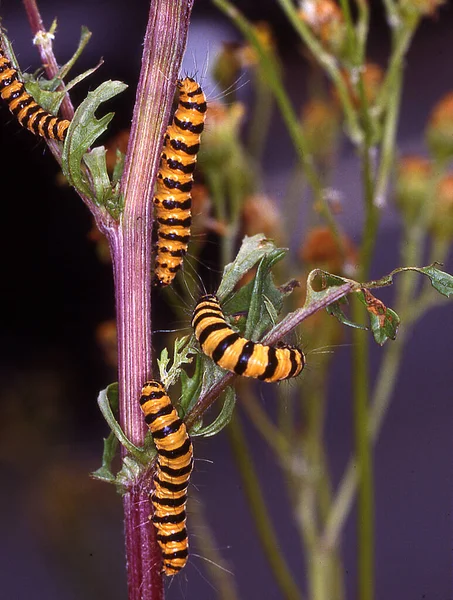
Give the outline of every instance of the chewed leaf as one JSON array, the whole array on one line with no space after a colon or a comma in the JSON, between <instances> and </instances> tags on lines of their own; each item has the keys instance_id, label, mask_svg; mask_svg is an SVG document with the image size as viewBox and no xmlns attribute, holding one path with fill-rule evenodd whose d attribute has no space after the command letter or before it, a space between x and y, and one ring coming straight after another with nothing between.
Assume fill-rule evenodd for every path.
<instances>
[{"instance_id":1,"label":"chewed leaf","mask_svg":"<svg viewBox=\"0 0 453 600\"><path fill-rule=\"evenodd\" d=\"M218 289L217 294L221 301L227 297L244 275L264 257L273 251L277 250L273 242L269 240L261 233L251 237L245 236L240 249L234 261L225 266L221 284ZM286 252L285 248L278 251Z\"/></svg>"},{"instance_id":2,"label":"chewed leaf","mask_svg":"<svg viewBox=\"0 0 453 600\"><path fill-rule=\"evenodd\" d=\"M222 304L226 314L246 316L245 323L245 329L239 325L242 333L249 339L258 340L266 330L274 326L282 309L285 293L275 286L271 270L275 263L282 259L287 250L275 249L260 260L254 279L243 287L228 301Z\"/></svg>"},{"instance_id":3,"label":"chewed leaf","mask_svg":"<svg viewBox=\"0 0 453 600\"><path fill-rule=\"evenodd\" d=\"M384 303L372 295L368 289L362 288L357 294L362 303L366 306L369 316L372 330L375 340L378 344L383 345L389 339L395 340L400 322L400 318L395 312L384 305Z\"/></svg>"},{"instance_id":4,"label":"chewed leaf","mask_svg":"<svg viewBox=\"0 0 453 600\"><path fill-rule=\"evenodd\" d=\"M100 105L126 89L126 84L118 81L106 81L87 96L77 109L69 127L63 149L62 164L63 172L67 179L79 191L93 200L98 206L102 203L96 198L95 191L92 187L88 174L82 166L82 158L98 137L105 131L115 113L109 113L98 120L94 115Z\"/></svg>"}]
</instances>

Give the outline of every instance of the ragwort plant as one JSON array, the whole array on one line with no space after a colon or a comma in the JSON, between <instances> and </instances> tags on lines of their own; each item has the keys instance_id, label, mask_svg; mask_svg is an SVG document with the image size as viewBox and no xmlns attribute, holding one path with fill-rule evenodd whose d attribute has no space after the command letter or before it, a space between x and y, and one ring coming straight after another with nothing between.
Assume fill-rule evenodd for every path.
<instances>
[{"instance_id":1,"label":"ragwort plant","mask_svg":"<svg viewBox=\"0 0 453 600\"><path fill-rule=\"evenodd\" d=\"M299 119L283 86L282 70L269 27L252 25L226 0L212 2L233 20L247 41L220 56L214 75L227 88L243 68L249 71L259 102L250 115L247 143L240 141L244 108L236 101L229 107L213 103L208 109L208 126L199 156L204 183L194 195L202 208L193 225L199 233L215 232L220 242L223 274L216 293L227 316L246 338L273 346L305 320L307 341L313 349L340 343L345 326L352 326L355 451L336 492L331 483L323 437L330 354L321 355L316 375L296 380L293 400L286 398L283 386L273 388L278 401L278 419L274 423L260 406L255 385L233 373L227 373L202 354L193 336L178 339L158 359L158 376L152 360L151 298L152 258L152 200L162 145L187 36L192 0L167 0L151 4L127 154L119 153L111 176L107 171L104 146L93 146L114 115L95 118L95 110L126 88L122 82L105 81L74 111L66 92L90 71L64 86L60 85L90 36L83 29L80 45L72 60L59 70L52 51L53 30L45 31L35 0L23 0L49 81L27 80L27 89L44 109L71 121L64 144L48 139L47 144L108 241L113 268L117 311L118 382L100 393L98 403L112 431L105 443L102 467L92 475L115 485L123 498L129 600L164 598L161 556L151 519L155 448L148 436L139 403L142 384L153 376L163 381L174 403L176 383L181 395L177 408L195 442L197 436L211 437L226 427L260 540L283 598L344 599L344 581L339 541L356 493L358 498L358 597L369 600L374 596L373 484L372 451L392 395L408 331L431 308L453 293L453 279L435 264L446 257L453 232L451 177L447 172L453 153L446 127L452 128L451 100L436 108L427 131L431 160L409 159L399 163L395 195L405 227L400 267L378 280L366 281L376 246L376 238L393 168L403 72L403 60L418 24L428 10L423 2L385 1L393 41L386 71L366 62L366 43L370 25L368 3L357 0L354 11L347 0L303 0L298 7L289 0L276 0L313 60L330 81L336 97L312 98ZM288 202L295 202L301 182L311 199L311 229L300 251L300 263L291 266L285 250L269 238L285 243L283 216L275 203L261 192L259 164L274 104L281 112L299 161L288 192ZM280 461L296 526L303 543L308 589L300 590L279 548L235 405L238 395L246 414ZM341 125L360 156L365 215L362 241L356 249L336 221L335 198L326 188L336 157ZM369 378L367 328L383 348L383 361L372 389ZM199 281L186 270L176 276L189 304L199 291ZM394 276L400 274L393 311L371 292L392 284ZM211 570L220 596L235 598L234 588L217 570ZM288 406L297 396L306 427L298 431ZM431 233L432 265L420 267L422 244ZM216 560L215 543L207 534L202 539L201 553ZM206 424L205 411L221 397L217 416ZM115 474L110 467L120 441L122 466ZM425 275L426 282L419 290L410 271ZM284 302L293 303L293 311L279 321ZM10 59L16 64L7 36L2 37ZM201 254L203 242L195 240L193 255ZM203 520L194 507L194 519Z\"/></svg>"}]
</instances>

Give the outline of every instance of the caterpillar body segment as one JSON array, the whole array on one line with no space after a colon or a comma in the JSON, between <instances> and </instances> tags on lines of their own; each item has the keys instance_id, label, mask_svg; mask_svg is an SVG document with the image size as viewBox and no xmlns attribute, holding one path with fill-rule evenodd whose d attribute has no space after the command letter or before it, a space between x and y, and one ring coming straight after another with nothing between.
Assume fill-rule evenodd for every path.
<instances>
[{"instance_id":1,"label":"caterpillar body segment","mask_svg":"<svg viewBox=\"0 0 453 600\"><path fill-rule=\"evenodd\" d=\"M140 404L145 416L145 420L151 432L158 454L154 483L154 489L151 498L154 508L153 523L157 531L157 540L162 552L163 564L163 572L168 576L177 574L186 564L188 557L188 536L186 528L186 513L187 491L190 476L193 466L193 448L185 425L179 417L163 385L159 381L151 380L144 383Z\"/></svg>"},{"instance_id":2,"label":"caterpillar body segment","mask_svg":"<svg viewBox=\"0 0 453 600\"><path fill-rule=\"evenodd\" d=\"M18 73L4 53L0 37L0 94L2 98L7 104L11 112L17 119L21 125L36 135L48 139L60 141L64 141L70 121L52 115L40 106L26 90L24 85L19 79Z\"/></svg>"},{"instance_id":3,"label":"caterpillar body segment","mask_svg":"<svg viewBox=\"0 0 453 600\"><path fill-rule=\"evenodd\" d=\"M180 268L190 240L191 212L191 192L195 167L200 144L200 137L203 130L207 107L205 95L197 82L191 77L178 81L179 95L179 102L171 124L166 131L157 182L157 190L153 200L155 208L155 220L157 224L157 240L154 273L154 285L165 286L171 284L177 272Z\"/></svg>"},{"instance_id":4,"label":"caterpillar body segment","mask_svg":"<svg viewBox=\"0 0 453 600\"><path fill-rule=\"evenodd\" d=\"M217 297L210 294L201 297L193 313L192 324L196 338L200 344L202 351L221 367L237 374L262 380L268 382L273 382L294 377L300 374L305 365L305 356L299 348L280 343L275 346L266 345L248 340L233 330L226 320Z\"/></svg>"}]
</instances>

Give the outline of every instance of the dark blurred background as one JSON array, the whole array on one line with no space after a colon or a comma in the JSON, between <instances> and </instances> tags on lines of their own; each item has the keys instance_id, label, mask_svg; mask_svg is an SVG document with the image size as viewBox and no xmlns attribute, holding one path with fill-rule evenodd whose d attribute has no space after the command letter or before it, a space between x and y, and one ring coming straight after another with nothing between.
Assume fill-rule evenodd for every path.
<instances>
[{"instance_id":1,"label":"dark blurred background","mask_svg":"<svg viewBox=\"0 0 453 600\"><path fill-rule=\"evenodd\" d=\"M0 108L0 147L3 183L1 194L2 215L0 296L2 304L0 332L0 442L1 496L0 597L6 599L63 600L118 599L126 598L120 498L109 485L91 481L87 474L101 465L102 439L108 431L95 403L98 392L116 378L105 362L95 336L96 326L114 316L113 290L110 266L101 262L91 239L92 221L86 208L71 189L57 184L58 168L44 144L18 126L4 104ZM411 337L392 406L376 448L377 599L451 600L452 528L452 375L451 364L453 313L449 306L431 311ZM104 66L71 94L76 106L98 83L109 78L125 81L130 87L107 108L116 112L111 133L127 128L130 123L147 14L147 3L135 0L60 2L47 0L39 3L47 27L55 16L59 17L55 52L60 63L67 61L77 45L81 24L93 31L92 40L75 67L78 74L104 58ZM216 536L216 544L235 574L240 598L280 598L255 536L224 433L214 438L196 441L196 456L213 462L198 462L192 479ZM453 88L453 6L448 1L435 18L424 20L408 56L398 143L402 152L424 152L422 134L430 109L443 93ZM338 481L351 451L350 348L338 348L335 356L326 434L334 477ZM300 582L304 581L299 543L282 506L276 460L253 431L248 431L268 503L290 566ZM213 60L222 41L239 39L233 27L204 0L196 0L184 66L190 72ZM301 103L306 91L306 66L294 46L298 43L274 1L237 1L250 18L270 21L276 33L291 95ZM343 226L350 236L358 240L361 228L359 171L353 149L345 144L334 183L344 194ZM2 19L22 68L31 72L40 67L21 2L4 0L1 7ZM294 158L284 127L276 115L272 142L266 151L268 193L281 198ZM372 277L379 277L397 266L400 224L391 205L384 214ZM216 592L205 579L203 560L193 556L185 570L171 585L167 598L216 598ZM375 5L368 57L384 66L389 33L379 7ZM349 600L355 597L355 523L350 517L343 540ZM373 347L375 365L379 363L381 349ZM241 90L241 99L248 102L247 84ZM272 399L262 398L271 411Z\"/></svg>"}]
</instances>

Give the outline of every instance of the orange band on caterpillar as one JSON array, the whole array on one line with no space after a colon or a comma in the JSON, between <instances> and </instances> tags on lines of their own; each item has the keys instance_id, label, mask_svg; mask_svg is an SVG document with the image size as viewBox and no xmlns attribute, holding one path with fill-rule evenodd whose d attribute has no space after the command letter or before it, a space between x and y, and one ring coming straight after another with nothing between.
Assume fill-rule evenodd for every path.
<instances>
[{"instance_id":1,"label":"orange band on caterpillar","mask_svg":"<svg viewBox=\"0 0 453 600\"><path fill-rule=\"evenodd\" d=\"M163 572L169 576L178 573L186 564L188 557L188 536L186 528L186 507L189 479L193 466L193 451L192 444L185 425L179 417L163 385L159 381L151 380L144 383L140 404L145 415L145 419L151 432L158 454L156 470L154 477L154 490L151 497L154 508L153 523L157 531L157 540L162 552L163 564Z\"/></svg>"},{"instance_id":2,"label":"orange band on caterpillar","mask_svg":"<svg viewBox=\"0 0 453 600\"><path fill-rule=\"evenodd\" d=\"M153 200L155 208L155 220L157 224L157 236L154 284L162 286L170 285L182 264L183 258L187 251L190 236L191 214L191 192L193 181L193 176L200 144L200 137L204 127L205 116L207 108L205 96L199 84L190 77L178 81L179 95L179 103L174 115L172 124L167 128L157 180L157 190Z\"/></svg>"},{"instance_id":3,"label":"orange band on caterpillar","mask_svg":"<svg viewBox=\"0 0 453 600\"><path fill-rule=\"evenodd\" d=\"M273 382L298 376L305 365L305 357L302 351L296 347L280 344L274 347L250 341L236 333L226 321L221 308L219 300L213 295L206 295L201 297L193 313L192 322L196 337L204 353L213 359L215 363L223 368L240 375L256 378L268 382Z\"/></svg>"},{"instance_id":4,"label":"orange band on caterpillar","mask_svg":"<svg viewBox=\"0 0 453 600\"><path fill-rule=\"evenodd\" d=\"M49 139L64 141L70 121L53 116L36 103L32 96L27 92L24 85L19 79L18 73L6 56L3 49L0 44L0 94L3 100L7 103L10 110L17 119L21 125L36 135Z\"/></svg>"}]
</instances>

